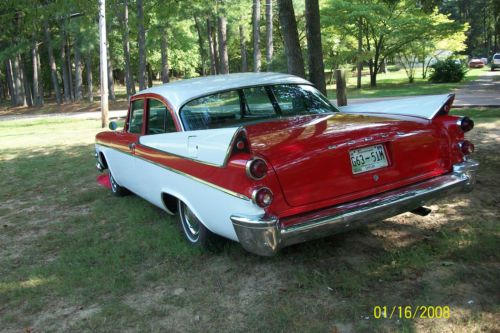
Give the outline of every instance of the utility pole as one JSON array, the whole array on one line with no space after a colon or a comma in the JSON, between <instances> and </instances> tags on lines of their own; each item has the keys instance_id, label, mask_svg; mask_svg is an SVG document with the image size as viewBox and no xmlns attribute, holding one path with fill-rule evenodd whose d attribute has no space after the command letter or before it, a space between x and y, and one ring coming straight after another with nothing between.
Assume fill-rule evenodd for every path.
<instances>
[{"instance_id":1,"label":"utility pole","mask_svg":"<svg viewBox=\"0 0 500 333\"><path fill-rule=\"evenodd\" d=\"M100 47L100 82L101 104L101 123L103 129L108 125L108 85L107 52L106 26L105 7L105 0L99 0L99 25Z\"/></svg>"}]
</instances>

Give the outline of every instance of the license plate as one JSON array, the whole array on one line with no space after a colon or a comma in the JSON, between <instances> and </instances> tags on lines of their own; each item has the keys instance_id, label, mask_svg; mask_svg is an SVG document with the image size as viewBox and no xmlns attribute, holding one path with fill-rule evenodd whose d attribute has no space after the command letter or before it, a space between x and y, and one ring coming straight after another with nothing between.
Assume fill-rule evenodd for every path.
<instances>
[{"instance_id":1,"label":"license plate","mask_svg":"<svg viewBox=\"0 0 500 333\"><path fill-rule=\"evenodd\" d=\"M376 145L353 150L349 151L353 175L381 168L388 166L388 162L385 151L383 145Z\"/></svg>"}]
</instances>

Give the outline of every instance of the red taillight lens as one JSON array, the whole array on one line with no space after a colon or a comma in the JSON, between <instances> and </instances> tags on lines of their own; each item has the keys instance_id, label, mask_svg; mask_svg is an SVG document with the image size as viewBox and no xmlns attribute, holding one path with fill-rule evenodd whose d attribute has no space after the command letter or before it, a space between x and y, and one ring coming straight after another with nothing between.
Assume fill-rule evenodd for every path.
<instances>
[{"instance_id":1,"label":"red taillight lens","mask_svg":"<svg viewBox=\"0 0 500 333\"><path fill-rule=\"evenodd\" d=\"M253 194L252 195L253 202L260 207L263 208L267 207L272 203L273 199L273 194L270 189L269 189L265 187L258 189L254 190Z\"/></svg>"},{"instance_id":2,"label":"red taillight lens","mask_svg":"<svg viewBox=\"0 0 500 333\"><path fill-rule=\"evenodd\" d=\"M254 158L254 159L248 161L246 165L246 172L249 177L255 180L259 180L265 177L267 173L268 169L267 163L262 159L258 158Z\"/></svg>"},{"instance_id":3,"label":"red taillight lens","mask_svg":"<svg viewBox=\"0 0 500 333\"><path fill-rule=\"evenodd\" d=\"M474 125L474 121L470 118L468 117L464 117L460 119L459 118L458 124L462 130L463 132L467 132L473 129Z\"/></svg>"},{"instance_id":4,"label":"red taillight lens","mask_svg":"<svg viewBox=\"0 0 500 333\"><path fill-rule=\"evenodd\" d=\"M467 140L465 140L460 143L460 148L461 152L465 155L469 155L473 153L475 148L473 144L469 141Z\"/></svg>"}]
</instances>

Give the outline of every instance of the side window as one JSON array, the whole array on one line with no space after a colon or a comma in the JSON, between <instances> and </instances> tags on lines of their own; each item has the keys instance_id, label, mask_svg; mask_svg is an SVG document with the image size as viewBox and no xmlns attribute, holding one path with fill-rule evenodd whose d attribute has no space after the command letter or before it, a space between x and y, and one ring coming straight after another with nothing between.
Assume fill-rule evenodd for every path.
<instances>
[{"instance_id":1,"label":"side window","mask_svg":"<svg viewBox=\"0 0 500 333\"><path fill-rule=\"evenodd\" d=\"M276 114L274 108L264 87L255 87L251 88L242 89L244 94L247 108L245 113L245 117L251 118L274 117Z\"/></svg>"},{"instance_id":2,"label":"side window","mask_svg":"<svg viewBox=\"0 0 500 333\"><path fill-rule=\"evenodd\" d=\"M273 89L276 99L281 109L283 115L293 114L305 112L307 111L307 104L305 96L303 91L297 87L293 86L282 85L280 86L274 86Z\"/></svg>"},{"instance_id":3,"label":"side window","mask_svg":"<svg viewBox=\"0 0 500 333\"><path fill-rule=\"evenodd\" d=\"M165 105L161 101L154 99L148 99L148 107L147 128L146 135L154 134L158 134L174 132L176 131L175 124L171 115L169 111Z\"/></svg>"},{"instance_id":4,"label":"side window","mask_svg":"<svg viewBox=\"0 0 500 333\"><path fill-rule=\"evenodd\" d=\"M141 134L142 130L143 119L144 109L144 100L140 99L141 100L136 100L132 102L131 108L131 112L129 121L128 132L131 133L137 134Z\"/></svg>"},{"instance_id":5,"label":"side window","mask_svg":"<svg viewBox=\"0 0 500 333\"><path fill-rule=\"evenodd\" d=\"M236 123L241 119L241 111L239 95L237 91L229 91L200 98L192 101L183 106L180 115L186 130L199 130L215 128L234 125Z\"/></svg>"}]
</instances>

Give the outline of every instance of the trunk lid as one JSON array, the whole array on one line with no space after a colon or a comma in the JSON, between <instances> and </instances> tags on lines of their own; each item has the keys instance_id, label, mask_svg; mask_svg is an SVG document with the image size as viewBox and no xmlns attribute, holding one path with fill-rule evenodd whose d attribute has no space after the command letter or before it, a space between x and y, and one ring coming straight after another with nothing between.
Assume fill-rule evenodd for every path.
<instances>
[{"instance_id":1,"label":"trunk lid","mask_svg":"<svg viewBox=\"0 0 500 333\"><path fill-rule=\"evenodd\" d=\"M377 188L387 190L391 183L396 187L402 182L417 181L424 176L428 178L443 173L449 166L442 157L444 146L439 143L439 132L432 127L429 120L403 116L373 116L338 113L333 115L309 116L286 118L270 122L246 126L247 135L253 152L266 158L275 170L286 200L290 206L300 206L344 196ZM361 154L370 159L370 152L375 152L375 160L381 154L385 155L387 166L368 171L356 166L356 156L362 160Z\"/></svg>"}]
</instances>

